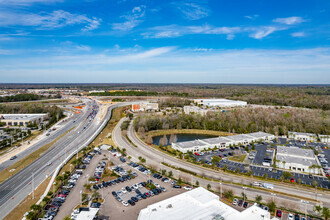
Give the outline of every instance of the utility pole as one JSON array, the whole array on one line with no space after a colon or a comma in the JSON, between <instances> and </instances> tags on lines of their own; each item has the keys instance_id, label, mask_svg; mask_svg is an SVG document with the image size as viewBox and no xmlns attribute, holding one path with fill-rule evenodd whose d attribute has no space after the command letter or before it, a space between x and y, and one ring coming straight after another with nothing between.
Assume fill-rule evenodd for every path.
<instances>
[{"instance_id":1,"label":"utility pole","mask_svg":"<svg viewBox=\"0 0 330 220\"><path fill-rule=\"evenodd\" d=\"M34 199L34 172L32 172L32 199Z\"/></svg>"},{"instance_id":2,"label":"utility pole","mask_svg":"<svg viewBox=\"0 0 330 220\"><path fill-rule=\"evenodd\" d=\"M222 181L220 179L220 184L219 182L220 188L220 198L222 198Z\"/></svg>"}]
</instances>

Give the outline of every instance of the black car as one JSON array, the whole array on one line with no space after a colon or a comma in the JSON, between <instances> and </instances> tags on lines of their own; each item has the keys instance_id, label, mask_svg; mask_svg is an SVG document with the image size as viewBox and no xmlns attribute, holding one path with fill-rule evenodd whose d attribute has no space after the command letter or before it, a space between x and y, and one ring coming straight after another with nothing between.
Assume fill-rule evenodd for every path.
<instances>
[{"instance_id":1,"label":"black car","mask_svg":"<svg viewBox=\"0 0 330 220\"><path fill-rule=\"evenodd\" d=\"M112 191L112 195L116 197L117 195L118 194L114 191Z\"/></svg>"},{"instance_id":2,"label":"black car","mask_svg":"<svg viewBox=\"0 0 330 220\"><path fill-rule=\"evenodd\" d=\"M131 192L132 191L130 187L128 186L126 186L125 189L129 192Z\"/></svg>"},{"instance_id":3,"label":"black car","mask_svg":"<svg viewBox=\"0 0 330 220\"><path fill-rule=\"evenodd\" d=\"M173 188L181 188L181 185L173 185Z\"/></svg>"},{"instance_id":4,"label":"black car","mask_svg":"<svg viewBox=\"0 0 330 220\"><path fill-rule=\"evenodd\" d=\"M144 182L139 183L144 187L146 187L146 183Z\"/></svg>"},{"instance_id":5,"label":"black car","mask_svg":"<svg viewBox=\"0 0 330 220\"><path fill-rule=\"evenodd\" d=\"M243 200L239 200L238 205L238 206L242 206L243 202Z\"/></svg>"},{"instance_id":6,"label":"black car","mask_svg":"<svg viewBox=\"0 0 330 220\"><path fill-rule=\"evenodd\" d=\"M135 202L131 200L126 201L131 205L134 206L135 204Z\"/></svg>"},{"instance_id":7,"label":"black car","mask_svg":"<svg viewBox=\"0 0 330 220\"><path fill-rule=\"evenodd\" d=\"M93 204L92 202L90 207L95 208L100 208L101 204L102 203L97 202L93 202Z\"/></svg>"},{"instance_id":8,"label":"black car","mask_svg":"<svg viewBox=\"0 0 330 220\"><path fill-rule=\"evenodd\" d=\"M147 183L152 184L153 184L153 181L151 179L147 181Z\"/></svg>"},{"instance_id":9,"label":"black car","mask_svg":"<svg viewBox=\"0 0 330 220\"><path fill-rule=\"evenodd\" d=\"M146 199L148 197L144 194L140 194L143 199Z\"/></svg>"},{"instance_id":10,"label":"black car","mask_svg":"<svg viewBox=\"0 0 330 220\"><path fill-rule=\"evenodd\" d=\"M158 195L159 194L157 190L155 189L150 190L156 195Z\"/></svg>"},{"instance_id":11,"label":"black car","mask_svg":"<svg viewBox=\"0 0 330 220\"><path fill-rule=\"evenodd\" d=\"M131 196L131 200L135 202L138 202L138 199L137 198L133 196L132 198Z\"/></svg>"},{"instance_id":12,"label":"black car","mask_svg":"<svg viewBox=\"0 0 330 220\"><path fill-rule=\"evenodd\" d=\"M299 214L295 214L295 218L293 219L297 220L300 220L300 218Z\"/></svg>"},{"instance_id":13,"label":"black car","mask_svg":"<svg viewBox=\"0 0 330 220\"><path fill-rule=\"evenodd\" d=\"M243 207L246 208L248 207L248 202L244 202Z\"/></svg>"},{"instance_id":14,"label":"black car","mask_svg":"<svg viewBox=\"0 0 330 220\"><path fill-rule=\"evenodd\" d=\"M137 189L134 191L138 194L142 194L141 193L139 189Z\"/></svg>"},{"instance_id":15,"label":"black car","mask_svg":"<svg viewBox=\"0 0 330 220\"><path fill-rule=\"evenodd\" d=\"M98 190L100 188L96 185L93 185L93 189Z\"/></svg>"}]
</instances>

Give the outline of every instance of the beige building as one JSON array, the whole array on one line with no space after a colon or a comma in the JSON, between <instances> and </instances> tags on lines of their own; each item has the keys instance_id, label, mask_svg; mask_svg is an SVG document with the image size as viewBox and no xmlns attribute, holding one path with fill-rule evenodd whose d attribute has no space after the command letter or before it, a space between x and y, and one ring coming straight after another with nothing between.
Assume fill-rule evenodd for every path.
<instances>
[{"instance_id":1,"label":"beige building","mask_svg":"<svg viewBox=\"0 0 330 220\"><path fill-rule=\"evenodd\" d=\"M6 126L27 126L30 122L33 123L39 124L39 123L44 121L48 116L48 114L1 114L0 117L0 122L5 123L6 123Z\"/></svg>"},{"instance_id":2,"label":"beige building","mask_svg":"<svg viewBox=\"0 0 330 220\"><path fill-rule=\"evenodd\" d=\"M132 104L132 111L136 112L145 111L156 111L160 108L158 108L158 103L141 103L139 104Z\"/></svg>"}]
</instances>

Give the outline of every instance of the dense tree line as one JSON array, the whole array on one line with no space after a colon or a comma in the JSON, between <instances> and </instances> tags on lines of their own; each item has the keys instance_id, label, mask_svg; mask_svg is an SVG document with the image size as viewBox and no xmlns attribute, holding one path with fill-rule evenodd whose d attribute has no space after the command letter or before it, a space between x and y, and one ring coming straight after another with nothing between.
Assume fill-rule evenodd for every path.
<instances>
[{"instance_id":1,"label":"dense tree line","mask_svg":"<svg viewBox=\"0 0 330 220\"><path fill-rule=\"evenodd\" d=\"M184 107L186 105L190 105L191 102L192 104L192 100L182 98L172 97L171 98L163 99L159 100L159 106L160 108L171 107Z\"/></svg>"},{"instance_id":2,"label":"dense tree line","mask_svg":"<svg viewBox=\"0 0 330 220\"><path fill-rule=\"evenodd\" d=\"M47 97L35 94L16 94L18 95L8 96L0 97L0 102L15 102L26 101L39 100Z\"/></svg>"},{"instance_id":3,"label":"dense tree line","mask_svg":"<svg viewBox=\"0 0 330 220\"><path fill-rule=\"evenodd\" d=\"M145 131L168 129L197 129L212 130L239 133L248 133L262 131L279 135L287 134L288 131L305 132L323 134L329 134L330 118L330 111L313 110L274 108L244 108L240 109L232 110L225 113L219 112L210 112L205 116L194 114L190 115L171 113L161 116L158 114L141 114L135 119L134 126L137 132L139 128L143 127Z\"/></svg>"},{"instance_id":4,"label":"dense tree line","mask_svg":"<svg viewBox=\"0 0 330 220\"><path fill-rule=\"evenodd\" d=\"M2 104L0 106L0 113L5 114L17 114L32 113L30 114L37 113L48 113L49 115L49 125L53 124L61 118L63 117L63 113L62 109L61 109L55 105L52 106L39 104L33 103L26 103L22 104L10 104L6 105Z\"/></svg>"}]
</instances>

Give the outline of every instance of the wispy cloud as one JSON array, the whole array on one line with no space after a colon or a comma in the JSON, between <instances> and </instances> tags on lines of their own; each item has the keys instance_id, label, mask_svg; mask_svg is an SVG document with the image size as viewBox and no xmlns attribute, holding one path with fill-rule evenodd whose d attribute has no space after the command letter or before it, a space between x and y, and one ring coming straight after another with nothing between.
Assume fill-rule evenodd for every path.
<instances>
[{"instance_id":1,"label":"wispy cloud","mask_svg":"<svg viewBox=\"0 0 330 220\"><path fill-rule=\"evenodd\" d=\"M292 35L290 36L295 37L305 37L306 36L305 32L295 32L290 34Z\"/></svg>"},{"instance_id":2,"label":"wispy cloud","mask_svg":"<svg viewBox=\"0 0 330 220\"><path fill-rule=\"evenodd\" d=\"M145 15L145 11L146 7L145 5L142 5L135 7L129 12L122 16L120 17L125 19L125 21L121 23L116 23L112 24L112 27L114 30L127 31L131 30L137 26L142 22L143 22L143 18Z\"/></svg>"},{"instance_id":3,"label":"wispy cloud","mask_svg":"<svg viewBox=\"0 0 330 220\"><path fill-rule=\"evenodd\" d=\"M0 0L0 7L1 5L10 6L26 6L31 5L35 3L42 3L47 4L59 2L63 2L65 0Z\"/></svg>"},{"instance_id":4,"label":"wispy cloud","mask_svg":"<svg viewBox=\"0 0 330 220\"><path fill-rule=\"evenodd\" d=\"M277 18L272 21L275 22L288 25L293 25L301 23L307 21L305 20L301 17L297 17L293 16L294 17L281 18Z\"/></svg>"},{"instance_id":5,"label":"wispy cloud","mask_svg":"<svg viewBox=\"0 0 330 220\"><path fill-rule=\"evenodd\" d=\"M256 39L262 39L277 31L285 30L287 27L268 26L264 26L234 27L215 27L210 25L196 26L186 26L171 25L167 26L160 26L152 28L151 31L143 33L144 38L170 38L179 37L184 35L197 34L225 35L227 40L233 40L236 34L249 34L249 37Z\"/></svg>"},{"instance_id":6,"label":"wispy cloud","mask_svg":"<svg viewBox=\"0 0 330 220\"><path fill-rule=\"evenodd\" d=\"M251 19L249 20L254 20L258 18L260 16L258 14L254 14L254 15L243 16L246 18Z\"/></svg>"},{"instance_id":7,"label":"wispy cloud","mask_svg":"<svg viewBox=\"0 0 330 220\"><path fill-rule=\"evenodd\" d=\"M178 3L176 2L172 4L183 14L184 18L185 18L189 20L198 20L206 17L209 16L210 12L209 8L203 7L195 3L188 3L184 2Z\"/></svg>"},{"instance_id":8,"label":"wispy cloud","mask_svg":"<svg viewBox=\"0 0 330 220\"><path fill-rule=\"evenodd\" d=\"M239 27L214 27L210 25L196 26L186 26L171 25L167 26L160 26L152 28L152 31L141 34L146 38L166 38L179 37L184 35L195 34L211 34L226 35L228 39L232 39L234 36L234 34L240 32L241 28Z\"/></svg>"},{"instance_id":9,"label":"wispy cloud","mask_svg":"<svg viewBox=\"0 0 330 220\"><path fill-rule=\"evenodd\" d=\"M72 14L69 12L62 10L58 10L50 13L42 13L38 14L30 13L19 13L3 11L0 11L0 26L4 27L13 26L33 26L39 29L54 29L61 28L65 26L69 26L81 24L86 25L81 29L86 31L96 29L100 25L101 19L99 19L94 17L90 18L85 15L81 14Z\"/></svg>"}]
</instances>

